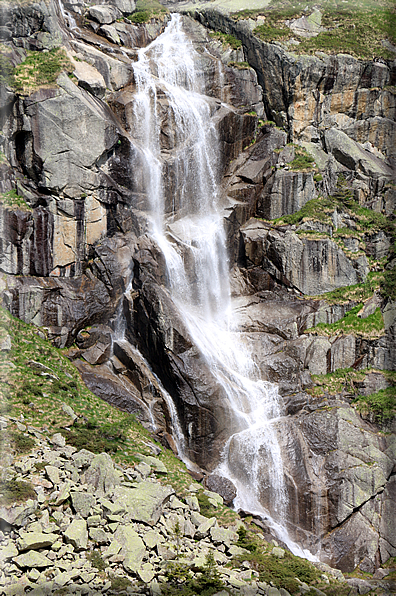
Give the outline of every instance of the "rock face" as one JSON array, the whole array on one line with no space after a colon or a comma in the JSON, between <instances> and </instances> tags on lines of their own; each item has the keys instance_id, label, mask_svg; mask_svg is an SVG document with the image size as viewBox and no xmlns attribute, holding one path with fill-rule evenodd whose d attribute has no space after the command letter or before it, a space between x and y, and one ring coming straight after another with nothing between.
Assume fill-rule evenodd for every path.
<instances>
[{"instance_id":1,"label":"rock face","mask_svg":"<svg viewBox=\"0 0 396 596\"><path fill-rule=\"evenodd\" d=\"M285 473L288 504L286 527L295 539L315 553L321 540L320 558L348 572L359 566L369 573L396 553L394 522L394 422L380 423L372 412L358 414L350 399L390 389L389 371L396 371L396 331L395 302L381 295L377 275L391 268L396 198L391 169L394 157L394 64L361 60L345 55L295 56L276 44L261 42L246 19L237 21L209 6L182 17L183 27L198 53L197 64L212 123L219 134L221 195L234 301L234 322L263 380L278 384L282 415L277 427ZM182 433L184 453L209 489L221 494L227 504L235 500L235 485L214 472L225 443L235 431L236 419L225 392L192 339L170 293L164 256L149 232L149 197L142 190L142 149L133 124L137 84L133 70L138 51L162 33L169 15L138 26L122 18L135 10L134 0L118 0L89 6L83 2L67 6L63 16L53 3L1 4L2 36L13 66L24 59L26 49L46 50L63 44L73 62L74 76L60 74L55 84L43 86L23 97L5 86L1 93L1 146L6 158L0 162L1 300L13 315L37 325L60 348L67 348L89 388L116 406L134 413L176 452L177 432ZM132 487L114 469L108 456L78 453L86 490L61 482L56 468L48 464L45 475L57 486L51 506L62 507L70 500L73 509L69 529L45 532L37 526L19 534L14 558L18 569L45 569L53 564L38 549L84 552L93 542L126 571L148 584L160 573L150 551L165 559L173 559L174 551L153 529L144 534L139 524L169 528L173 492L150 481ZM189 259L188 249L180 242L177 218L183 214L178 141L167 95L159 93L157 109L167 183L165 190L167 229L183 258ZM217 527L215 520L198 517L198 505L190 494L191 509L196 513L179 518L185 539L207 540L229 554L234 534ZM313 386L318 377L341 369L361 371L363 377L319 398ZM3 521L19 529L34 512L30 506L0 512ZM259 463L261 504L272 512L266 454ZM210 36L205 26L236 36L244 44L237 50ZM232 469L242 475L239 443L229 443ZM309 34L321 25L303 18L289 26ZM56 576L56 590L76 580L66 569ZM80 579L85 583L93 568L87 564ZM120 524L111 535L104 524ZM229 585L238 588L242 580L234 576ZM5 338L0 347L4 353L11 349ZM355 328L345 324L351 310ZM296 156L303 156L305 168L296 163Z\"/></svg>"}]
</instances>

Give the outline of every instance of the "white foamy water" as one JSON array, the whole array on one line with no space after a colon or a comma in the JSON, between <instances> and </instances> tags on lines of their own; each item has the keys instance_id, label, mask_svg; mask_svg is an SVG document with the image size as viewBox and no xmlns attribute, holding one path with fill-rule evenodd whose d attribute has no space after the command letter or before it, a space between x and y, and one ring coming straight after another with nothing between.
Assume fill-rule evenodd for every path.
<instances>
[{"instance_id":1,"label":"white foamy water","mask_svg":"<svg viewBox=\"0 0 396 596\"><path fill-rule=\"evenodd\" d=\"M164 33L147 47L139 51L139 60L133 65L137 89L134 102L133 136L140 153L139 180L148 199L152 235L165 256L171 295L194 342L229 401L236 423L237 430L224 445L222 460L217 471L233 481L238 490L235 506L267 517L282 539L290 545L296 554L305 555L289 538L281 523L287 513L287 504L282 457L277 437L276 423L281 414L276 386L261 380L252 358L234 331L226 244L221 201L218 185L219 175L218 163L219 143L217 132L211 118L211 103L203 94L203 74L197 67L199 56L183 31L180 15L173 15ZM266 490L271 502L271 517L260 502L261 472L264 460L268 482ZM164 120L164 108L173 126L169 135L171 148L164 146L160 122ZM166 165L172 159L174 197L172 201L173 218L166 190L168 182ZM183 451L185 444L173 402L168 404L177 430L179 449Z\"/></svg>"}]
</instances>

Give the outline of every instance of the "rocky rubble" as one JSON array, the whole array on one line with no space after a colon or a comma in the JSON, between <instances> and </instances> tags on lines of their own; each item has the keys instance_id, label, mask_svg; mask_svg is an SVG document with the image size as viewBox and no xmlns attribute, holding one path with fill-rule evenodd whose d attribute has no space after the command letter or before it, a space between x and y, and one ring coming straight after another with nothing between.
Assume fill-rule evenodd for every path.
<instances>
[{"instance_id":1,"label":"rocky rubble","mask_svg":"<svg viewBox=\"0 0 396 596\"><path fill-rule=\"evenodd\" d=\"M288 596L287 590L277 589L259 581L258 575L247 561L241 566L232 559L250 553L235 544L238 539L236 531L244 522L226 528L218 524L216 517L208 518L201 514L197 494L203 490L201 485L192 483L182 501L178 498L174 489L166 484L167 469L161 460L153 456L136 456L141 461L130 468L115 464L107 453L96 455L85 449L79 451L66 444L64 437L59 433L47 438L41 431L30 426L27 433L36 437L37 446L30 454L17 459L9 466L2 469L2 479L28 483L34 487L35 497L24 502L0 507L0 560L2 564L0 595L15 596L27 593L39 596L57 593L79 595L123 593L160 595L169 561L176 561L191 567L196 573L204 564L208 553L212 554L225 586L232 593L252 595ZM214 509L224 501L219 494L203 489ZM26 425L10 417L1 417L3 432L13 423L26 431ZM328 576L344 581L342 574L323 565ZM286 552L275 543L272 548L272 555L282 558Z\"/></svg>"}]
</instances>

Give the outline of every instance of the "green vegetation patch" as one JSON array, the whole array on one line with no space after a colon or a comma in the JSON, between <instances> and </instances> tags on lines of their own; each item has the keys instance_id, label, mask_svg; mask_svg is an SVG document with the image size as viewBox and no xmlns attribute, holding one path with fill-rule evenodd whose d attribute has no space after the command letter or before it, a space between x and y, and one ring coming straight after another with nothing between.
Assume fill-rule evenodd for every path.
<instances>
[{"instance_id":1,"label":"green vegetation patch","mask_svg":"<svg viewBox=\"0 0 396 596\"><path fill-rule=\"evenodd\" d=\"M238 49L242 46L242 42L234 36L230 34L226 34L218 31L214 31L209 33L212 38L222 41L223 47L230 46L232 49L236 50Z\"/></svg>"},{"instance_id":2,"label":"green vegetation patch","mask_svg":"<svg viewBox=\"0 0 396 596\"><path fill-rule=\"evenodd\" d=\"M32 208L27 204L25 200L22 196L18 195L17 191L13 189L13 190L9 191L5 193L0 193L0 201L5 207L22 211L32 211Z\"/></svg>"},{"instance_id":3,"label":"green vegetation patch","mask_svg":"<svg viewBox=\"0 0 396 596\"><path fill-rule=\"evenodd\" d=\"M29 482L13 480L9 480L0 482L0 504L4 506L9 506L14 503L18 503L23 502L29 499L35 499L37 496L33 486Z\"/></svg>"},{"instance_id":4,"label":"green vegetation patch","mask_svg":"<svg viewBox=\"0 0 396 596\"><path fill-rule=\"evenodd\" d=\"M194 570L195 576L191 573L190 566L178 561L169 563L165 572L166 583L161 584L161 593L165 596L192 596L196 595L205 596L211 596L225 589L225 585L221 579L212 551L206 555L206 561L204 565Z\"/></svg>"},{"instance_id":5,"label":"green vegetation patch","mask_svg":"<svg viewBox=\"0 0 396 596\"><path fill-rule=\"evenodd\" d=\"M348 53L359 58L368 59L379 57L392 60L396 55L382 44L384 40L395 44L396 14L391 2L380 0L376 3L372 0L364 0L357 5L351 0L331 0L317 3L312 0L305 2L299 0L272 0L266 11L242 11L233 17L237 20L244 18L255 18L259 24L254 30L254 35L267 42L287 42L292 39L297 40L299 45L292 45L292 53L305 54L312 54L319 50L329 54ZM322 31L316 36L309 38L299 36L287 26L286 21L297 19L303 16L309 17L312 13L314 8L319 8L321 13L321 23Z\"/></svg>"},{"instance_id":6,"label":"green vegetation patch","mask_svg":"<svg viewBox=\"0 0 396 596\"><path fill-rule=\"evenodd\" d=\"M3 87L9 84L10 80L13 70L13 66L10 60L7 56L0 52L0 86Z\"/></svg>"},{"instance_id":7,"label":"green vegetation patch","mask_svg":"<svg viewBox=\"0 0 396 596\"><path fill-rule=\"evenodd\" d=\"M5 308L0 308L0 338L10 335L12 348L9 352L0 352L0 413L19 418L23 415L25 425L30 425L38 429L47 437L59 431L69 443L79 448L85 447L93 452L109 452L116 463L129 466L138 461L137 454L153 455L148 443L154 443L163 450L158 457L165 465L169 473L158 480L174 487L180 497L187 493L192 477L187 473L185 465L168 449L163 448L133 416L110 405L89 391L83 382L78 371L61 350L53 346L44 336L43 331L12 316ZM13 439L14 426L10 423L8 429L2 433L2 454L21 452ZM64 404L71 407L78 417L75 423L63 410ZM230 524L237 516L236 512L224 507L228 513L221 511L224 518L230 518ZM31 438L20 433L25 441ZM30 442L29 451L35 445ZM44 374L40 366L45 366Z\"/></svg>"},{"instance_id":8,"label":"green vegetation patch","mask_svg":"<svg viewBox=\"0 0 396 596\"><path fill-rule=\"evenodd\" d=\"M236 68L239 70L247 70L251 68L248 62L241 61L243 62L230 61L228 64L229 67Z\"/></svg>"},{"instance_id":9,"label":"green vegetation patch","mask_svg":"<svg viewBox=\"0 0 396 596\"><path fill-rule=\"evenodd\" d=\"M330 292L321 295L311 296L306 296L307 299L316 298L325 300L330 304L344 304L351 301L364 302L372 296L374 292L380 289L385 275L381 272L370 272L367 277L366 281L363 283L338 288Z\"/></svg>"},{"instance_id":10,"label":"green vegetation patch","mask_svg":"<svg viewBox=\"0 0 396 596\"><path fill-rule=\"evenodd\" d=\"M334 336L348 334L352 334L371 338L378 337L384 333L384 322L380 308L377 308L374 313L365 318L358 317L358 314L364 305L360 304L352 309L341 319L333 324L318 323L315 327L305 330L308 333L319 335Z\"/></svg>"},{"instance_id":11,"label":"green vegetation patch","mask_svg":"<svg viewBox=\"0 0 396 596\"><path fill-rule=\"evenodd\" d=\"M294 144L295 156L293 160L288 164L289 169L293 171L311 171L316 165L314 159L307 151L304 147Z\"/></svg>"},{"instance_id":12,"label":"green vegetation patch","mask_svg":"<svg viewBox=\"0 0 396 596\"><path fill-rule=\"evenodd\" d=\"M383 422L392 419L396 414L396 386L391 386L393 387L386 388L368 396L359 395L354 402L356 405L358 410L363 414L373 413L374 417L377 422Z\"/></svg>"},{"instance_id":13,"label":"green vegetation patch","mask_svg":"<svg viewBox=\"0 0 396 596\"><path fill-rule=\"evenodd\" d=\"M72 74L74 69L63 48L54 48L48 51L28 51L26 59L20 64L14 68L12 75L12 85L16 92L23 94L27 94L43 86L53 86L62 70Z\"/></svg>"},{"instance_id":14,"label":"green vegetation patch","mask_svg":"<svg viewBox=\"0 0 396 596\"><path fill-rule=\"evenodd\" d=\"M303 582L310 584L315 583L320 576L320 572L307 560L297 557L286 551L283 559L271 554L271 546L259 539L254 532L244 528L239 528L238 533L239 537L237 545L249 550L251 554L246 554L234 558L236 562L241 563L246 560L250 562L252 568L259 573L260 580L275 586L279 589L284 588L292 594L299 592L300 585L296 578Z\"/></svg>"},{"instance_id":15,"label":"green vegetation patch","mask_svg":"<svg viewBox=\"0 0 396 596\"><path fill-rule=\"evenodd\" d=\"M136 9L134 13L126 18L136 24L147 23L153 18L164 16L164 15L169 13L168 9L161 4L156 0L137 0L136 5Z\"/></svg>"},{"instance_id":16,"label":"green vegetation patch","mask_svg":"<svg viewBox=\"0 0 396 596\"><path fill-rule=\"evenodd\" d=\"M11 445L14 451L18 454L22 454L30 452L36 444L34 439L29 436L17 431L12 431L10 434Z\"/></svg>"},{"instance_id":17,"label":"green vegetation patch","mask_svg":"<svg viewBox=\"0 0 396 596\"><path fill-rule=\"evenodd\" d=\"M390 270L385 271L383 284L381 289L381 293L384 298L389 298L392 300L396 300L396 264Z\"/></svg>"}]
</instances>

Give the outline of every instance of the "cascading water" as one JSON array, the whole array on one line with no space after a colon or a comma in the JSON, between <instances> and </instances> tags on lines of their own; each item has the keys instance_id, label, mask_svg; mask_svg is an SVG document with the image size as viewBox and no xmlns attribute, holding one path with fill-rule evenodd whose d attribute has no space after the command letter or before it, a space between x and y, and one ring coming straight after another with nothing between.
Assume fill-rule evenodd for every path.
<instances>
[{"instance_id":1,"label":"cascading water","mask_svg":"<svg viewBox=\"0 0 396 596\"><path fill-rule=\"evenodd\" d=\"M237 429L224 446L223 456L217 471L233 481L238 490L236 507L268 516L260 501L258 474L260 461L265 458L269 481L266 489L270 499L273 522L284 541L292 544L281 524L286 512L287 503L281 452L277 438L276 424L280 411L276 386L261 380L251 355L233 331L231 295L221 199L218 186L219 172L219 145L217 133L211 118L211 104L204 94L202 73L194 67L199 61L199 56L183 31L181 17L175 13L167 26L165 32L146 48L140 50L134 69L137 91L134 102L133 127L134 142L139 148L140 160L139 177L148 201L151 233L165 257L171 295L195 344L227 396L237 422ZM177 191L177 205L167 205L166 191L166 164L170 154L161 147L161 120L164 103L174 123L173 154L172 170L175 174L174 187ZM238 452L238 471L232 463L230 449ZM185 266L186 254L189 266Z\"/></svg>"}]
</instances>

